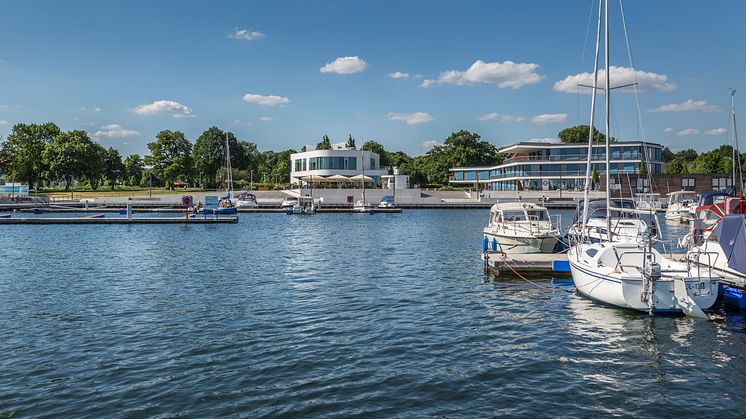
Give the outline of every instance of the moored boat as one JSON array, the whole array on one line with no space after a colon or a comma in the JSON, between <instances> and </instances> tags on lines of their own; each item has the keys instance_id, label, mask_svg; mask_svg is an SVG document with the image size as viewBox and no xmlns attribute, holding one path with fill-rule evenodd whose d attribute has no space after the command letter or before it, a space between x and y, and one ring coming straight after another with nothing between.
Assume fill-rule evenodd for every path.
<instances>
[{"instance_id":1,"label":"moored boat","mask_svg":"<svg viewBox=\"0 0 746 419\"><path fill-rule=\"evenodd\" d=\"M490 217L488 225L483 231L483 248L511 254L534 253L552 253L560 237L559 224L559 216L554 217L557 221L553 222L546 208L535 204L518 202L507 202L493 205L490 211Z\"/></svg>"}]
</instances>

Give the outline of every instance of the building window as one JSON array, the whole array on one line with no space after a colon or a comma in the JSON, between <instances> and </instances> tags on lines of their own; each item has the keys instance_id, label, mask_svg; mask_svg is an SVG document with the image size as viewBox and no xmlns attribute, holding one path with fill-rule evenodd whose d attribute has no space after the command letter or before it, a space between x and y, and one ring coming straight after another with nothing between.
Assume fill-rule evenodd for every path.
<instances>
[{"instance_id":1,"label":"building window","mask_svg":"<svg viewBox=\"0 0 746 419\"><path fill-rule=\"evenodd\" d=\"M682 190L687 191L694 191L695 189L695 179L693 178L682 178Z\"/></svg>"},{"instance_id":2,"label":"building window","mask_svg":"<svg viewBox=\"0 0 746 419\"><path fill-rule=\"evenodd\" d=\"M650 192L650 187L649 182L650 182L648 178L638 178L637 181L636 189L638 193L646 193Z\"/></svg>"},{"instance_id":3,"label":"building window","mask_svg":"<svg viewBox=\"0 0 746 419\"><path fill-rule=\"evenodd\" d=\"M370 160L370 166L371 170L376 170L376 163L375 159L371 157Z\"/></svg>"},{"instance_id":4,"label":"building window","mask_svg":"<svg viewBox=\"0 0 746 419\"><path fill-rule=\"evenodd\" d=\"M715 191L719 191L724 192L729 190L732 186L732 179L728 178L724 178L723 177L719 178L714 178L712 179L713 189Z\"/></svg>"}]
</instances>

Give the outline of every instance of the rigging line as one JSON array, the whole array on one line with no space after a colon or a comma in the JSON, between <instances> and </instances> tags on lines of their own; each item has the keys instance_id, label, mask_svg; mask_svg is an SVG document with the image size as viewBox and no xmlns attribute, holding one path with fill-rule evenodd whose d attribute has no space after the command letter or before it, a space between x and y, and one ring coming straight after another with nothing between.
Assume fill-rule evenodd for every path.
<instances>
[{"instance_id":1,"label":"rigging line","mask_svg":"<svg viewBox=\"0 0 746 419\"><path fill-rule=\"evenodd\" d=\"M628 58L630 67L631 67L632 71L634 86L634 91L638 124L638 131L639 139L645 140L646 138L642 118L642 114L640 109L639 92L639 86L638 88L636 73L632 58L632 54L624 10L623 4L623 0L619 0L622 20L623 25Z\"/></svg>"},{"instance_id":2,"label":"rigging line","mask_svg":"<svg viewBox=\"0 0 746 419\"><path fill-rule=\"evenodd\" d=\"M587 23L586 30L581 57L581 63L580 61L581 68L584 64L584 60L585 54L587 47L588 42L588 38L590 31L590 27L593 15L595 0L590 0L590 8ZM599 0L597 1L603 1Z\"/></svg>"}]
</instances>

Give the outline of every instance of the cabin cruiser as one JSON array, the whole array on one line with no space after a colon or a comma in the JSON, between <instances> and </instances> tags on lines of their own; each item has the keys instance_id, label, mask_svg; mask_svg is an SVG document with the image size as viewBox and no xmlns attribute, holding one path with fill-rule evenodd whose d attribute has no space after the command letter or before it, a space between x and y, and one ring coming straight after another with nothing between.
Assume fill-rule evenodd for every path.
<instances>
[{"instance_id":1,"label":"cabin cruiser","mask_svg":"<svg viewBox=\"0 0 746 419\"><path fill-rule=\"evenodd\" d=\"M281 208L285 209L287 208L291 208L298 204L298 199L297 197L289 196L283 200L281 204Z\"/></svg>"},{"instance_id":2,"label":"cabin cruiser","mask_svg":"<svg viewBox=\"0 0 746 419\"><path fill-rule=\"evenodd\" d=\"M655 236L657 232L650 225L638 216L644 211L638 211L634 201L630 199L611 199L611 225L612 233L610 241L607 233L608 225L606 218L606 199L598 199L589 199L588 204L587 218L583 220L585 202L581 199L572 223L568 232L568 242L575 243L583 241L598 242L604 241L625 242L636 242L643 238Z\"/></svg>"},{"instance_id":3,"label":"cabin cruiser","mask_svg":"<svg viewBox=\"0 0 746 419\"><path fill-rule=\"evenodd\" d=\"M257 208L258 206L257 200L255 195L251 193L246 192L242 192L236 197L236 201L235 206L238 208Z\"/></svg>"},{"instance_id":4,"label":"cabin cruiser","mask_svg":"<svg viewBox=\"0 0 746 419\"><path fill-rule=\"evenodd\" d=\"M385 195L381 197L378 207L381 208L394 208L395 206L394 201L394 197L391 195Z\"/></svg>"},{"instance_id":5,"label":"cabin cruiser","mask_svg":"<svg viewBox=\"0 0 746 419\"><path fill-rule=\"evenodd\" d=\"M315 201L311 195L305 195L307 196L302 196L297 199L295 204L291 208L287 209L287 214L312 214L316 213L319 205L319 201Z\"/></svg>"},{"instance_id":6,"label":"cabin cruiser","mask_svg":"<svg viewBox=\"0 0 746 419\"><path fill-rule=\"evenodd\" d=\"M665 215L665 220L682 221L686 221L691 219L693 211L697 208L698 197L695 192L687 191L677 191L669 193L668 206Z\"/></svg>"},{"instance_id":7,"label":"cabin cruiser","mask_svg":"<svg viewBox=\"0 0 746 419\"><path fill-rule=\"evenodd\" d=\"M354 202L353 207L353 211L358 212L368 212L372 211L373 207L362 200L358 200Z\"/></svg>"},{"instance_id":8,"label":"cabin cruiser","mask_svg":"<svg viewBox=\"0 0 746 419\"><path fill-rule=\"evenodd\" d=\"M546 208L535 204L518 202L508 202L493 205L490 212L489 225L484 229L483 246L484 250L490 249L496 251L515 254L530 253L552 253L559 239L559 221L553 223Z\"/></svg>"}]
</instances>

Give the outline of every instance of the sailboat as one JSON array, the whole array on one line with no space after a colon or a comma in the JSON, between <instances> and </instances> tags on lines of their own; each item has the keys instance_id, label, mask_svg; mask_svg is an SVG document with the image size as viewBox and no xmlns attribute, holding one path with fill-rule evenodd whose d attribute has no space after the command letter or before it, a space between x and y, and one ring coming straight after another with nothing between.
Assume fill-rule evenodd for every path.
<instances>
[{"instance_id":1,"label":"sailboat","mask_svg":"<svg viewBox=\"0 0 746 419\"><path fill-rule=\"evenodd\" d=\"M362 186L362 195L361 200L356 201L353 206L353 211L360 212L373 212L372 206L371 206L366 202L366 198L365 191L366 193L365 184L366 180L371 179L371 178L365 176L364 168L365 162L363 150L361 150L361 175L351 177L350 180L355 180L360 179Z\"/></svg>"},{"instance_id":2,"label":"sailboat","mask_svg":"<svg viewBox=\"0 0 746 419\"><path fill-rule=\"evenodd\" d=\"M228 136L226 133L225 141L226 163L226 177L225 181L226 191L226 195L219 200L217 208L214 209L214 213L220 215L237 214L237 208L232 198L233 190L232 171L230 157L230 153Z\"/></svg>"},{"instance_id":3,"label":"sailboat","mask_svg":"<svg viewBox=\"0 0 746 419\"><path fill-rule=\"evenodd\" d=\"M578 293L583 296L609 305L651 313L676 312L699 318L708 318L703 310L708 310L715 303L718 292L719 277L713 274L711 270L696 263L697 255L688 252L686 262L677 262L667 258L652 246L651 238L642 237L637 241L602 241L594 243L581 239L568 250L568 259L574 284ZM608 0L600 0L599 5L589 136L589 160L593 137L596 92L598 88L599 56L602 21L604 22L605 76L604 92L605 96L605 114L606 154L605 158L606 182L606 231L612 232L612 223L610 187L610 89ZM588 203L590 178L590 160L587 165L584 195L584 201ZM587 220L587 206L582 220Z\"/></svg>"}]
</instances>

